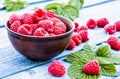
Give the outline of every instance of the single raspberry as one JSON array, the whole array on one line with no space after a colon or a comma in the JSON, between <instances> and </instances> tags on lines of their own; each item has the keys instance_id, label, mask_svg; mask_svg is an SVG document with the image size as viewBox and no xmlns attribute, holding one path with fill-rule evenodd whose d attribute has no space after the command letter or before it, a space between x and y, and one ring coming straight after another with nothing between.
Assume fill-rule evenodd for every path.
<instances>
[{"instance_id":1,"label":"single raspberry","mask_svg":"<svg viewBox=\"0 0 120 79\"><path fill-rule=\"evenodd\" d=\"M84 65L83 70L84 73L91 75L96 75L100 73L100 69L99 62L96 60L92 60L90 61Z\"/></svg>"},{"instance_id":2,"label":"single raspberry","mask_svg":"<svg viewBox=\"0 0 120 79\"><path fill-rule=\"evenodd\" d=\"M116 30L119 31L120 31L120 20L114 23L115 27L116 25Z\"/></svg>"},{"instance_id":3,"label":"single raspberry","mask_svg":"<svg viewBox=\"0 0 120 79\"><path fill-rule=\"evenodd\" d=\"M44 10L40 9L38 9L33 13L32 17L37 24L40 20L47 19L47 17Z\"/></svg>"},{"instance_id":4,"label":"single raspberry","mask_svg":"<svg viewBox=\"0 0 120 79\"><path fill-rule=\"evenodd\" d=\"M70 42L67 47L68 50L73 50L71 49L75 48L76 44L71 38Z\"/></svg>"},{"instance_id":5,"label":"single raspberry","mask_svg":"<svg viewBox=\"0 0 120 79\"><path fill-rule=\"evenodd\" d=\"M9 18L9 23L11 24L15 21L20 21L20 19L19 15L15 14L12 14Z\"/></svg>"},{"instance_id":6,"label":"single raspberry","mask_svg":"<svg viewBox=\"0 0 120 79\"><path fill-rule=\"evenodd\" d=\"M72 39L76 44L77 45L81 44L82 40L82 38L80 34L79 33L75 33L72 35Z\"/></svg>"},{"instance_id":7,"label":"single raspberry","mask_svg":"<svg viewBox=\"0 0 120 79\"><path fill-rule=\"evenodd\" d=\"M114 34L116 31L116 26L111 24L107 24L104 28L105 31L109 34Z\"/></svg>"},{"instance_id":8,"label":"single raspberry","mask_svg":"<svg viewBox=\"0 0 120 79\"><path fill-rule=\"evenodd\" d=\"M89 19L86 24L89 29L94 29L95 28L97 24L95 20L93 19Z\"/></svg>"},{"instance_id":9,"label":"single raspberry","mask_svg":"<svg viewBox=\"0 0 120 79\"><path fill-rule=\"evenodd\" d=\"M75 32L79 29L79 25L76 21L75 24L74 22L75 26L74 32Z\"/></svg>"},{"instance_id":10,"label":"single raspberry","mask_svg":"<svg viewBox=\"0 0 120 79\"><path fill-rule=\"evenodd\" d=\"M109 22L107 18L101 18L97 20L97 26L103 28L104 28L105 25L109 24Z\"/></svg>"},{"instance_id":11,"label":"single raspberry","mask_svg":"<svg viewBox=\"0 0 120 79\"><path fill-rule=\"evenodd\" d=\"M74 25L75 23L75 28L78 28L79 27L79 23L75 22Z\"/></svg>"},{"instance_id":12,"label":"single raspberry","mask_svg":"<svg viewBox=\"0 0 120 79\"><path fill-rule=\"evenodd\" d=\"M54 34L58 35L61 34L65 33L67 29L66 25L62 22L57 22L54 27L53 30Z\"/></svg>"},{"instance_id":13,"label":"single raspberry","mask_svg":"<svg viewBox=\"0 0 120 79\"><path fill-rule=\"evenodd\" d=\"M24 24L20 26L17 31L18 33L26 35L32 35L32 29L30 25L28 24Z\"/></svg>"},{"instance_id":14,"label":"single raspberry","mask_svg":"<svg viewBox=\"0 0 120 79\"><path fill-rule=\"evenodd\" d=\"M30 24L30 26L32 29L32 33L34 33L34 32L38 27L38 25L36 24Z\"/></svg>"},{"instance_id":15,"label":"single raspberry","mask_svg":"<svg viewBox=\"0 0 120 79\"><path fill-rule=\"evenodd\" d=\"M55 13L53 11L47 10L45 11L47 12L45 12L47 16L47 17L54 18L55 17Z\"/></svg>"},{"instance_id":16,"label":"single raspberry","mask_svg":"<svg viewBox=\"0 0 120 79\"><path fill-rule=\"evenodd\" d=\"M54 25L58 22L62 22L58 19L56 18L48 18L53 22L53 26Z\"/></svg>"},{"instance_id":17,"label":"single raspberry","mask_svg":"<svg viewBox=\"0 0 120 79\"><path fill-rule=\"evenodd\" d=\"M32 19L32 14L30 13L26 13L21 16L21 20L23 24L33 24L34 22L33 17Z\"/></svg>"},{"instance_id":18,"label":"single raspberry","mask_svg":"<svg viewBox=\"0 0 120 79\"><path fill-rule=\"evenodd\" d=\"M82 30L88 30L88 27L84 26L82 26L78 28L77 31L78 32Z\"/></svg>"},{"instance_id":19,"label":"single raspberry","mask_svg":"<svg viewBox=\"0 0 120 79\"><path fill-rule=\"evenodd\" d=\"M107 42L111 47L111 48L116 50L120 50L120 41L117 37L113 36L110 36L107 41Z\"/></svg>"},{"instance_id":20,"label":"single raspberry","mask_svg":"<svg viewBox=\"0 0 120 79\"><path fill-rule=\"evenodd\" d=\"M42 27L43 28L50 33L53 32L53 22L51 20L47 19L45 20L40 20L38 23L38 27Z\"/></svg>"},{"instance_id":21,"label":"single raspberry","mask_svg":"<svg viewBox=\"0 0 120 79\"><path fill-rule=\"evenodd\" d=\"M64 66L60 61L56 60L54 60L50 66L48 68L48 72L53 75L55 76L59 76L57 77L62 76L66 73L66 68Z\"/></svg>"},{"instance_id":22,"label":"single raspberry","mask_svg":"<svg viewBox=\"0 0 120 79\"><path fill-rule=\"evenodd\" d=\"M49 33L48 32L43 29L45 28L37 28L34 33L33 36L49 36Z\"/></svg>"},{"instance_id":23,"label":"single raspberry","mask_svg":"<svg viewBox=\"0 0 120 79\"><path fill-rule=\"evenodd\" d=\"M16 20L17 21L15 21L11 24L10 29L15 32L17 32L18 28L22 25L21 22Z\"/></svg>"},{"instance_id":24,"label":"single raspberry","mask_svg":"<svg viewBox=\"0 0 120 79\"><path fill-rule=\"evenodd\" d=\"M82 38L82 42L85 42L89 40L88 35L88 31L86 30L83 30L79 31L79 33Z\"/></svg>"}]
</instances>

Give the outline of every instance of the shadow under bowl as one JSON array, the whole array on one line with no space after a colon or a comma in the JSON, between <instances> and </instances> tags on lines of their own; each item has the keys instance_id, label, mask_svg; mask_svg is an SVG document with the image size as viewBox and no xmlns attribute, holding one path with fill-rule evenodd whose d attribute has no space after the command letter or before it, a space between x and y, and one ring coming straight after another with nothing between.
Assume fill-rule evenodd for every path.
<instances>
[{"instance_id":1,"label":"shadow under bowl","mask_svg":"<svg viewBox=\"0 0 120 79\"><path fill-rule=\"evenodd\" d=\"M36 61L44 61L49 60L58 55L64 51L68 45L71 39L72 34L75 27L73 22L72 22L68 19L64 17L60 16L57 15L57 18L64 22L66 24L67 28L67 32L63 34L57 35L56 36L42 37L30 36L21 34L14 32L8 28L10 28L10 25L8 21L6 27L8 35L9 38L11 43L16 50L23 55L31 60Z\"/></svg>"}]
</instances>

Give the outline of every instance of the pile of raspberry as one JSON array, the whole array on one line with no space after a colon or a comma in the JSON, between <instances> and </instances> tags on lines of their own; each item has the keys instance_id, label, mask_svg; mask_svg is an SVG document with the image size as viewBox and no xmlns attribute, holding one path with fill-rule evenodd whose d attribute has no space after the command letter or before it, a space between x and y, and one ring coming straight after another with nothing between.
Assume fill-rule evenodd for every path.
<instances>
[{"instance_id":1,"label":"pile of raspberry","mask_svg":"<svg viewBox=\"0 0 120 79\"><path fill-rule=\"evenodd\" d=\"M11 30L20 34L34 36L45 36L43 37L49 36L53 36L65 33L67 31L67 27L66 26L62 21L57 18L56 17L54 12L47 10L46 11L42 9L38 9L33 13L24 13L24 14L20 16L16 14L12 14L9 18L9 21L10 27L9 27Z\"/></svg>"}]
</instances>

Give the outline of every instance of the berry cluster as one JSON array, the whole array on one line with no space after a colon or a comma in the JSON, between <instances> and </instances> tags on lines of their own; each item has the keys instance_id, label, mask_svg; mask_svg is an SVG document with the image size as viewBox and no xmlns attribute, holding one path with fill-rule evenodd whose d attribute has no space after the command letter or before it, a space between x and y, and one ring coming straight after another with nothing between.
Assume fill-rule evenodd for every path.
<instances>
[{"instance_id":1,"label":"berry cluster","mask_svg":"<svg viewBox=\"0 0 120 79\"><path fill-rule=\"evenodd\" d=\"M120 21L119 20L117 21L113 24L109 24L109 22L107 18L101 18L97 20L97 21L93 19L89 19L87 22L87 24L86 24L88 28L93 29L97 26L101 28L104 28L105 32L111 35L112 33L113 35L116 31L120 31ZM120 41L117 37L113 36L110 36L107 41L107 42L111 47L111 48L116 50L120 50Z\"/></svg>"},{"instance_id":2,"label":"berry cluster","mask_svg":"<svg viewBox=\"0 0 120 79\"><path fill-rule=\"evenodd\" d=\"M75 27L74 32L72 36L72 38L67 48L69 50L73 50L71 49L75 48L75 46L79 45L83 42L85 42L89 40L88 35L88 28L85 26L80 26L77 22L73 23L75 24Z\"/></svg>"},{"instance_id":3,"label":"berry cluster","mask_svg":"<svg viewBox=\"0 0 120 79\"><path fill-rule=\"evenodd\" d=\"M67 28L66 26L61 20L57 19L54 12L50 11L46 10L48 11L41 10L43 9L39 9L37 10L33 13L24 13L24 14L20 16L16 14L12 14L9 19L10 29L15 32L26 35L35 36L52 36L61 34L66 32Z\"/></svg>"},{"instance_id":4,"label":"berry cluster","mask_svg":"<svg viewBox=\"0 0 120 79\"><path fill-rule=\"evenodd\" d=\"M93 19L92 18L88 20L86 24L89 29L94 29L96 27L104 28L105 32L109 34L114 34L116 31L120 31L120 21L116 21L114 24L110 24L108 19L104 17L97 20Z\"/></svg>"}]
</instances>

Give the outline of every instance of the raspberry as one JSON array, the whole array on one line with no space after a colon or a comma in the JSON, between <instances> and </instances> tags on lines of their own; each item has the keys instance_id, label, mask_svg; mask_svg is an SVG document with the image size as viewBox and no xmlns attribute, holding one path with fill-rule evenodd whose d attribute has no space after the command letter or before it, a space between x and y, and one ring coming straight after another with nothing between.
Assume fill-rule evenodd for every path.
<instances>
[{"instance_id":1,"label":"raspberry","mask_svg":"<svg viewBox=\"0 0 120 79\"><path fill-rule=\"evenodd\" d=\"M72 36L72 40L74 41L76 45L78 45L82 42L82 38L79 33L74 33Z\"/></svg>"},{"instance_id":2,"label":"raspberry","mask_svg":"<svg viewBox=\"0 0 120 79\"><path fill-rule=\"evenodd\" d=\"M89 19L86 24L89 29L94 29L95 28L97 24L95 20L93 19Z\"/></svg>"},{"instance_id":3,"label":"raspberry","mask_svg":"<svg viewBox=\"0 0 120 79\"><path fill-rule=\"evenodd\" d=\"M32 33L34 33L34 32L38 27L38 25L36 24L30 24L30 26L32 29Z\"/></svg>"},{"instance_id":4,"label":"raspberry","mask_svg":"<svg viewBox=\"0 0 120 79\"><path fill-rule=\"evenodd\" d=\"M45 12L48 17L53 18L55 17L55 13L52 11L48 10Z\"/></svg>"},{"instance_id":5,"label":"raspberry","mask_svg":"<svg viewBox=\"0 0 120 79\"><path fill-rule=\"evenodd\" d=\"M66 73L66 70L64 66L60 61L56 60L54 60L50 66L48 68L48 72L53 75L55 76L59 76L57 77L62 76Z\"/></svg>"},{"instance_id":6,"label":"raspberry","mask_svg":"<svg viewBox=\"0 0 120 79\"><path fill-rule=\"evenodd\" d=\"M78 28L77 31L78 32L82 30L88 30L88 27L84 26L82 26Z\"/></svg>"},{"instance_id":7,"label":"raspberry","mask_svg":"<svg viewBox=\"0 0 120 79\"><path fill-rule=\"evenodd\" d=\"M119 31L120 31L120 21L118 21L113 24L116 26L116 30Z\"/></svg>"},{"instance_id":8,"label":"raspberry","mask_svg":"<svg viewBox=\"0 0 120 79\"><path fill-rule=\"evenodd\" d=\"M20 19L19 15L16 14L12 14L9 19L9 23L11 24L15 21L20 21Z\"/></svg>"},{"instance_id":9,"label":"raspberry","mask_svg":"<svg viewBox=\"0 0 120 79\"><path fill-rule=\"evenodd\" d=\"M57 22L62 22L58 19L56 18L50 18L50 19L53 23L54 26Z\"/></svg>"},{"instance_id":10,"label":"raspberry","mask_svg":"<svg viewBox=\"0 0 120 79\"><path fill-rule=\"evenodd\" d=\"M37 28L34 33L33 36L49 36L49 33L42 28Z\"/></svg>"},{"instance_id":11,"label":"raspberry","mask_svg":"<svg viewBox=\"0 0 120 79\"><path fill-rule=\"evenodd\" d=\"M10 29L15 32L17 32L18 28L21 26L21 22L16 20L17 21L15 21L11 24Z\"/></svg>"},{"instance_id":12,"label":"raspberry","mask_svg":"<svg viewBox=\"0 0 120 79\"><path fill-rule=\"evenodd\" d=\"M26 13L21 16L21 20L23 24L33 24L34 22L33 17L32 19L32 14L30 13Z\"/></svg>"},{"instance_id":13,"label":"raspberry","mask_svg":"<svg viewBox=\"0 0 120 79\"><path fill-rule=\"evenodd\" d=\"M58 35L59 34L65 33L67 29L66 25L62 22L57 22L54 27L53 30L54 34Z\"/></svg>"},{"instance_id":14,"label":"raspberry","mask_svg":"<svg viewBox=\"0 0 120 79\"><path fill-rule=\"evenodd\" d=\"M101 18L97 20L97 26L102 28L106 25L109 24L109 20L108 22L107 18Z\"/></svg>"},{"instance_id":15,"label":"raspberry","mask_svg":"<svg viewBox=\"0 0 120 79\"><path fill-rule=\"evenodd\" d=\"M75 24L75 28L78 28L79 26L80 25L76 22L73 24Z\"/></svg>"},{"instance_id":16,"label":"raspberry","mask_svg":"<svg viewBox=\"0 0 120 79\"><path fill-rule=\"evenodd\" d=\"M46 17L47 17L44 10L40 9L37 9L33 14L32 16L34 20L36 23L40 21L40 20L47 19Z\"/></svg>"},{"instance_id":17,"label":"raspberry","mask_svg":"<svg viewBox=\"0 0 120 79\"><path fill-rule=\"evenodd\" d=\"M85 42L89 40L88 35L88 31L86 30L83 30L79 31L79 33L82 38L82 42Z\"/></svg>"},{"instance_id":18,"label":"raspberry","mask_svg":"<svg viewBox=\"0 0 120 79\"><path fill-rule=\"evenodd\" d=\"M91 75L96 75L100 73L100 69L99 62L96 60L92 60L90 61L84 65L83 70L84 73Z\"/></svg>"},{"instance_id":19,"label":"raspberry","mask_svg":"<svg viewBox=\"0 0 120 79\"><path fill-rule=\"evenodd\" d=\"M73 50L71 49L75 48L76 45L74 41L71 39L69 44L68 45L67 49L69 50Z\"/></svg>"},{"instance_id":20,"label":"raspberry","mask_svg":"<svg viewBox=\"0 0 120 79\"><path fill-rule=\"evenodd\" d=\"M120 41L117 37L111 36L110 36L107 41L107 42L111 47L111 48L116 50L120 50Z\"/></svg>"},{"instance_id":21,"label":"raspberry","mask_svg":"<svg viewBox=\"0 0 120 79\"><path fill-rule=\"evenodd\" d=\"M75 32L79 29L79 25L76 21L75 24L74 22L75 26L74 32Z\"/></svg>"},{"instance_id":22,"label":"raspberry","mask_svg":"<svg viewBox=\"0 0 120 79\"><path fill-rule=\"evenodd\" d=\"M116 26L111 24L107 24L104 28L105 31L109 34L114 34L116 31Z\"/></svg>"},{"instance_id":23,"label":"raspberry","mask_svg":"<svg viewBox=\"0 0 120 79\"><path fill-rule=\"evenodd\" d=\"M26 35L32 35L32 29L29 24L24 24L20 26L17 31L18 33Z\"/></svg>"},{"instance_id":24,"label":"raspberry","mask_svg":"<svg viewBox=\"0 0 120 79\"><path fill-rule=\"evenodd\" d=\"M43 28L47 31L51 33L52 31L53 33L53 22L51 20L47 19L46 20L42 20L38 22L38 27L42 27Z\"/></svg>"}]
</instances>

